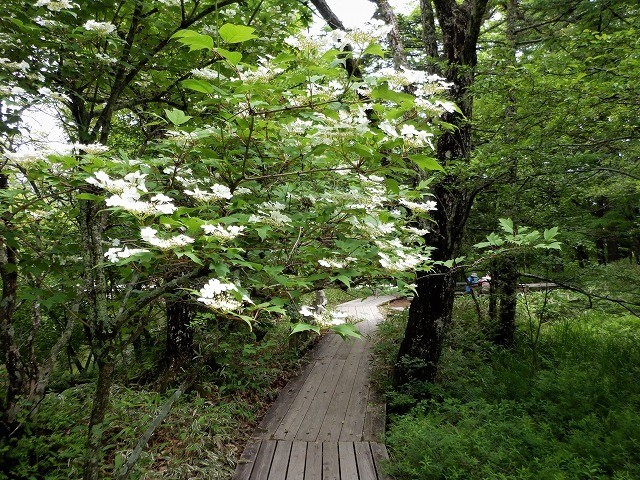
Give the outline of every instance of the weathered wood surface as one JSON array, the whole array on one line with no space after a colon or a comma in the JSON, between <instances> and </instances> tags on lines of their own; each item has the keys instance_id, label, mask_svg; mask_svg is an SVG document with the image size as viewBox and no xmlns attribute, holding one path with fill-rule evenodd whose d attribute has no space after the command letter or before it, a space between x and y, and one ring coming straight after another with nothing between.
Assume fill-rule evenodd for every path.
<instances>
[{"instance_id":1,"label":"weathered wood surface","mask_svg":"<svg viewBox=\"0 0 640 480\"><path fill-rule=\"evenodd\" d=\"M366 338L362 340L343 340L336 334L326 334L309 356L310 362L299 375L286 386L255 432L253 440L246 446L235 473L234 480L374 480L383 479L380 464L387 456L386 447L377 441L384 430L385 407L371 387L369 380L369 345L366 337L373 332L377 323L384 318L377 307L394 299L391 295L351 301L336 307L350 318L359 321L357 327Z\"/></svg>"}]
</instances>

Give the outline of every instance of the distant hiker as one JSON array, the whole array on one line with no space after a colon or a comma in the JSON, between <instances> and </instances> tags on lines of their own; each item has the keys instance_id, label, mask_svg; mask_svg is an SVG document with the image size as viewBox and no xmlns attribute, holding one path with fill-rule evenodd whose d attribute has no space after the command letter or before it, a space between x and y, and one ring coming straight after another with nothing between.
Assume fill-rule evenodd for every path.
<instances>
[{"instance_id":1,"label":"distant hiker","mask_svg":"<svg viewBox=\"0 0 640 480\"><path fill-rule=\"evenodd\" d=\"M478 283L480 284L482 294L488 294L490 293L491 283L491 279L492 281L490 274L487 272L479 281Z\"/></svg>"},{"instance_id":2,"label":"distant hiker","mask_svg":"<svg viewBox=\"0 0 640 480\"><path fill-rule=\"evenodd\" d=\"M466 294L471 292L471 287L473 287L477 286L479 280L477 275L474 271L467 279L467 283L465 289Z\"/></svg>"}]
</instances>

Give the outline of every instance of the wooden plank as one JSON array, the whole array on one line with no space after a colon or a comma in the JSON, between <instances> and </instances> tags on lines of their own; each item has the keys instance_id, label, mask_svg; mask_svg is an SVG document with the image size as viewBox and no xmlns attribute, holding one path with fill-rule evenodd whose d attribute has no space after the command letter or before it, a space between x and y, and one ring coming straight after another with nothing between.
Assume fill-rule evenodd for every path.
<instances>
[{"instance_id":1,"label":"wooden plank","mask_svg":"<svg viewBox=\"0 0 640 480\"><path fill-rule=\"evenodd\" d=\"M369 383L369 376L370 368L368 356L361 356L357 372L343 423L339 440L342 441L359 441L363 440L364 424L367 411L367 407Z\"/></svg>"},{"instance_id":2,"label":"wooden plank","mask_svg":"<svg viewBox=\"0 0 640 480\"><path fill-rule=\"evenodd\" d=\"M389 458L387 450L385 445L371 441L370 446L378 480L388 480L389 477L383 473L383 465Z\"/></svg>"},{"instance_id":3,"label":"wooden plank","mask_svg":"<svg viewBox=\"0 0 640 480\"><path fill-rule=\"evenodd\" d=\"M339 343L340 338L337 334L333 333L325 334L318 344L309 354L311 358L316 359L320 359L324 358L328 356L330 357L332 356L337 344Z\"/></svg>"},{"instance_id":4,"label":"wooden plank","mask_svg":"<svg viewBox=\"0 0 640 480\"><path fill-rule=\"evenodd\" d=\"M314 367L316 362L312 362L305 366L301 373L290 381L289 381L276 400L264 417L254 433L254 438L273 439L274 434L278 427L289 410L296 397L300 391Z\"/></svg>"},{"instance_id":5,"label":"wooden plank","mask_svg":"<svg viewBox=\"0 0 640 480\"><path fill-rule=\"evenodd\" d=\"M363 480L368 479L375 480L377 477L374 461L369 442L355 442L354 444L355 456L359 478Z\"/></svg>"},{"instance_id":6,"label":"wooden plank","mask_svg":"<svg viewBox=\"0 0 640 480\"><path fill-rule=\"evenodd\" d=\"M364 427L363 428L363 441L379 441L382 434L384 433L386 425L386 405L384 401L371 385L369 385Z\"/></svg>"},{"instance_id":7,"label":"wooden plank","mask_svg":"<svg viewBox=\"0 0 640 480\"><path fill-rule=\"evenodd\" d=\"M304 480L322 480L323 445L321 442L314 442L307 445ZM299 479L290 479L293 480L301 480Z\"/></svg>"},{"instance_id":8,"label":"wooden plank","mask_svg":"<svg viewBox=\"0 0 640 480\"><path fill-rule=\"evenodd\" d=\"M359 479L353 442L339 442L338 446L339 450L339 456L340 474L342 479L352 479L356 480ZM367 477L359 477L363 479Z\"/></svg>"},{"instance_id":9,"label":"wooden plank","mask_svg":"<svg viewBox=\"0 0 640 480\"><path fill-rule=\"evenodd\" d=\"M327 416L331 416L334 414L328 408L339 384L346 361L344 360L332 360L328 371L324 377L321 384L316 393L295 435L295 440L302 441L316 441L323 419Z\"/></svg>"},{"instance_id":10,"label":"wooden plank","mask_svg":"<svg viewBox=\"0 0 640 480\"><path fill-rule=\"evenodd\" d=\"M268 480L281 480L286 479L292 447L292 442L288 441L277 441L277 443L271 466L269 473Z\"/></svg>"},{"instance_id":11,"label":"wooden plank","mask_svg":"<svg viewBox=\"0 0 640 480\"><path fill-rule=\"evenodd\" d=\"M308 442L293 442L286 477L287 480L301 480L305 478L305 468Z\"/></svg>"},{"instance_id":12,"label":"wooden plank","mask_svg":"<svg viewBox=\"0 0 640 480\"><path fill-rule=\"evenodd\" d=\"M322 480L340 480L339 462L338 443L336 442L322 442Z\"/></svg>"},{"instance_id":13,"label":"wooden plank","mask_svg":"<svg viewBox=\"0 0 640 480\"><path fill-rule=\"evenodd\" d=\"M331 360L324 359L315 362L314 368L313 368L301 389L292 403L287 413L274 433L273 437L277 439L288 440L293 440L314 398L331 363Z\"/></svg>"},{"instance_id":14,"label":"wooden plank","mask_svg":"<svg viewBox=\"0 0 640 480\"><path fill-rule=\"evenodd\" d=\"M277 442L266 440L261 442L260 448L249 480L266 480L268 477Z\"/></svg>"},{"instance_id":15,"label":"wooden plank","mask_svg":"<svg viewBox=\"0 0 640 480\"><path fill-rule=\"evenodd\" d=\"M261 443L261 440L250 440L245 447L243 452L238 462L233 478L233 480L245 480L249 479L254 466L255 461L258 454Z\"/></svg>"},{"instance_id":16,"label":"wooden plank","mask_svg":"<svg viewBox=\"0 0 640 480\"><path fill-rule=\"evenodd\" d=\"M321 441L338 441L342 430L348 407L358 372L361 359L360 357L352 357L346 361L338 386L333 397L327 409L327 415L323 417L319 423L317 431L317 439Z\"/></svg>"}]
</instances>

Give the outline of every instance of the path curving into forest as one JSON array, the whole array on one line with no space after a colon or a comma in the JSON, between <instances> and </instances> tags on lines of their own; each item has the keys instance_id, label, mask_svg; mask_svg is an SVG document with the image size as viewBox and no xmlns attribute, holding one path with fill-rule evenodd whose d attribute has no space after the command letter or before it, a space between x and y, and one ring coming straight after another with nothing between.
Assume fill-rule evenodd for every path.
<instances>
[{"instance_id":1,"label":"path curving into forest","mask_svg":"<svg viewBox=\"0 0 640 480\"><path fill-rule=\"evenodd\" d=\"M378 307L392 300L393 296L381 296L352 301L339 305L336 309L346 313L351 318L360 320L357 326L366 339L345 341L333 333L325 335L309 355L310 361L300 374L289 382L270 409L246 446L235 472L234 480L380 480L385 478L380 471L380 461L388 457L386 447L378 441L385 427L385 407L370 385L370 346L367 338L374 332L377 324L383 317Z\"/></svg>"}]
</instances>

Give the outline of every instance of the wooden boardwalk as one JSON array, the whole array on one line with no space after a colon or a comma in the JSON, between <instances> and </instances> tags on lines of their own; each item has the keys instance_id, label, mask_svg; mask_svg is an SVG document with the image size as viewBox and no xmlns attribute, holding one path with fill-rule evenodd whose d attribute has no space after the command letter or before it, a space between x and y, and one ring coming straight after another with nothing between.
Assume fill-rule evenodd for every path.
<instances>
[{"instance_id":1,"label":"wooden boardwalk","mask_svg":"<svg viewBox=\"0 0 640 480\"><path fill-rule=\"evenodd\" d=\"M369 385L369 346L366 340L342 340L337 334L327 334L310 354L310 362L299 376L290 381L266 415L243 452L234 476L234 480L382 480L380 461L388 457L385 446L378 442L385 426L385 407ZM355 300L342 304L336 308L359 321L358 328L365 337L372 333L378 321L382 319L378 306L392 300L391 296Z\"/></svg>"}]
</instances>

